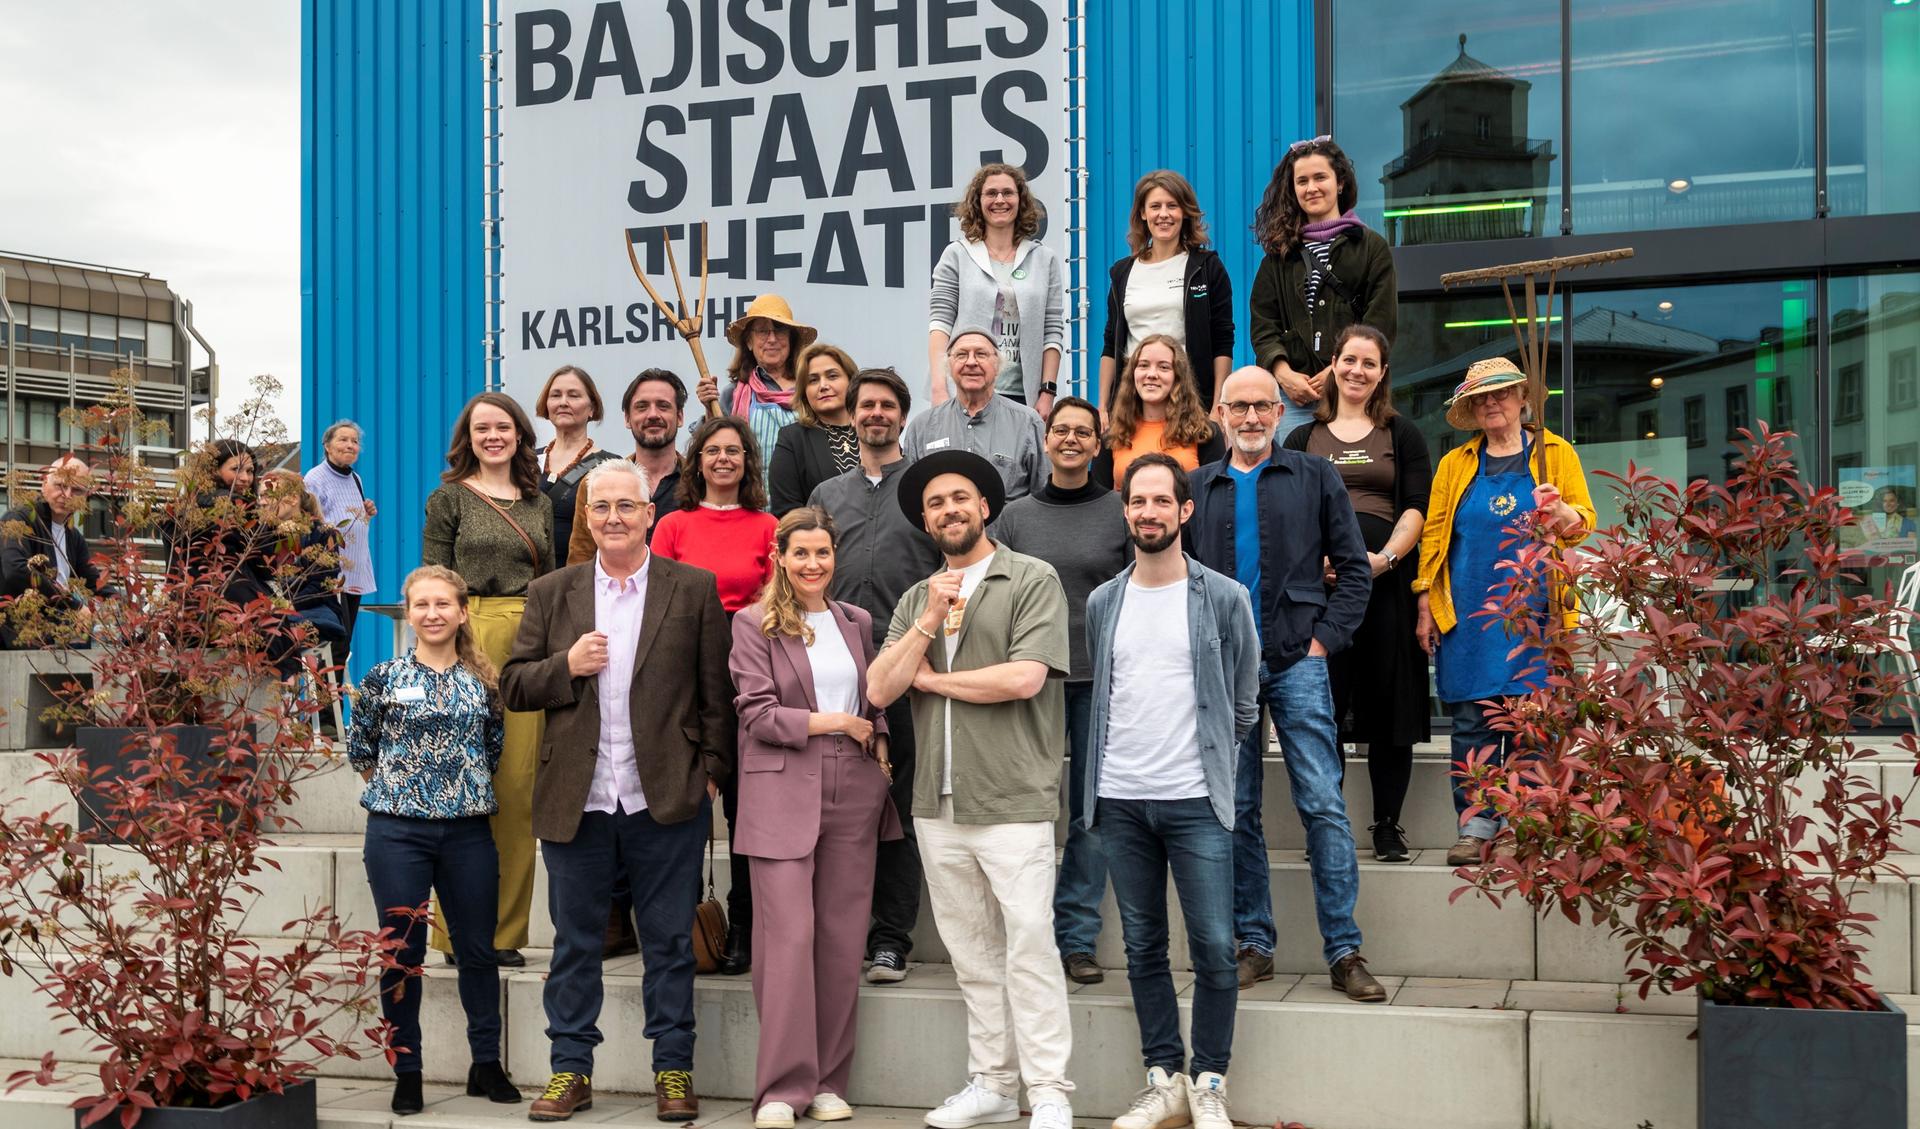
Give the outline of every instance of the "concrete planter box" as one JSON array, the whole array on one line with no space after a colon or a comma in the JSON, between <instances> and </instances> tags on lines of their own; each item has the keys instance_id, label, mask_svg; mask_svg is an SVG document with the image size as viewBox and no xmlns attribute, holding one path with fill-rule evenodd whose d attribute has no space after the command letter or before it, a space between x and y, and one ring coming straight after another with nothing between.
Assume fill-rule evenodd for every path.
<instances>
[{"instance_id":1,"label":"concrete planter box","mask_svg":"<svg viewBox=\"0 0 1920 1129\"><path fill-rule=\"evenodd\" d=\"M162 1107L145 1111L135 1123L137 1129L316 1129L318 1122L315 1082L307 1080L289 1086L280 1094L262 1093L242 1102L215 1108ZM118 1126L118 1116L111 1116L97 1124L104 1126ZM78 1128L83 1120L83 1111L75 1111L74 1122Z\"/></svg>"},{"instance_id":2,"label":"concrete planter box","mask_svg":"<svg viewBox=\"0 0 1920 1129\"><path fill-rule=\"evenodd\" d=\"M1816 1129L1903 1129L1907 1124L1907 1045L1904 1012L1887 1000L1879 1012L1798 1009L1786 1007L1724 1006L1702 999L1699 1010L1698 1061L1698 1129Z\"/></svg>"}]
</instances>

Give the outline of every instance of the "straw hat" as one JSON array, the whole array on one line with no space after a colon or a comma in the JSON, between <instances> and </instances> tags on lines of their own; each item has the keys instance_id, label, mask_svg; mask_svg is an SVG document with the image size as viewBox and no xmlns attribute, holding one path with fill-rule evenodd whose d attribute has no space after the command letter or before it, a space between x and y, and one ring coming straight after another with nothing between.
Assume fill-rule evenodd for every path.
<instances>
[{"instance_id":1,"label":"straw hat","mask_svg":"<svg viewBox=\"0 0 1920 1129\"><path fill-rule=\"evenodd\" d=\"M1479 426L1472 412L1471 399L1475 396L1515 385L1524 385L1528 379L1511 360L1505 357L1493 357L1476 362L1470 367L1463 382L1458 385L1446 403L1446 421L1458 430L1477 431Z\"/></svg>"},{"instance_id":2,"label":"straw hat","mask_svg":"<svg viewBox=\"0 0 1920 1129\"><path fill-rule=\"evenodd\" d=\"M737 347L741 346L743 333L754 319L763 318L798 330L800 334L800 348L804 348L817 338L817 331L812 327L799 322L795 318L788 302L778 295L764 294L756 297L742 316L728 325L725 335L728 341Z\"/></svg>"}]
</instances>

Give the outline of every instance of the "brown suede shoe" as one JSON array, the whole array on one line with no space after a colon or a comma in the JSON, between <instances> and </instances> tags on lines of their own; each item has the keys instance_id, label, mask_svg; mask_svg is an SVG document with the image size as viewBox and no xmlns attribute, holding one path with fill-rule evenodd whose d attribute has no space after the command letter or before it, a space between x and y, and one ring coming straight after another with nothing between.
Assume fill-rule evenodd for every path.
<instances>
[{"instance_id":1,"label":"brown suede shoe","mask_svg":"<svg viewBox=\"0 0 1920 1129\"><path fill-rule=\"evenodd\" d=\"M663 1121L691 1121L699 1116L699 1100L693 1089L691 1072L686 1070L657 1071L655 1078L656 1107L654 1116Z\"/></svg>"},{"instance_id":2,"label":"brown suede shoe","mask_svg":"<svg viewBox=\"0 0 1920 1129\"><path fill-rule=\"evenodd\" d=\"M574 1113L591 1109L593 1101L589 1075L573 1072L560 1072L552 1075L542 1095L530 1105L528 1115L531 1121L551 1122L568 1120Z\"/></svg>"},{"instance_id":3,"label":"brown suede shoe","mask_svg":"<svg viewBox=\"0 0 1920 1129\"><path fill-rule=\"evenodd\" d=\"M1238 954L1238 972L1239 986L1241 990L1250 989L1256 982L1273 979L1274 967L1271 955L1263 954L1252 948L1242 948Z\"/></svg>"},{"instance_id":4,"label":"brown suede shoe","mask_svg":"<svg viewBox=\"0 0 1920 1129\"><path fill-rule=\"evenodd\" d=\"M1446 864L1451 867L1476 866L1482 861L1484 848L1488 840L1475 836L1463 834L1448 851L1446 857Z\"/></svg>"},{"instance_id":5,"label":"brown suede shoe","mask_svg":"<svg viewBox=\"0 0 1920 1129\"><path fill-rule=\"evenodd\" d=\"M1104 979L1104 971L1098 963L1093 955L1085 952L1074 952L1063 957L1063 969L1068 980L1081 984L1101 983Z\"/></svg>"},{"instance_id":6,"label":"brown suede shoe","mask_svg":"<svg viewBox=\"0 0 1920 1129\"><path fill-rule=\"evenodd\" d=\"M1338 960L1330 969L1331 980L1334 988L1342 991L1353 1001L1371 1003L1384 1002L1387 997L1386 989L1365 967L1365 959L1356 951Z\"/></svg>"}]
</instances>

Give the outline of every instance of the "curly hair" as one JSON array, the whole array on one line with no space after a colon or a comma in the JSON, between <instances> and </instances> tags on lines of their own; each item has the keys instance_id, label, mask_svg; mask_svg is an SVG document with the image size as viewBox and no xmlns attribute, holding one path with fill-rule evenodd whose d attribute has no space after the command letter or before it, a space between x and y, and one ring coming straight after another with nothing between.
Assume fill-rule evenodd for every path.
<instances>
[{"instance_id":1,"label":"curly hair","mask_svg":"<svg viewBox=\"0 0 1920 1129\"><path fill-rule=\"evenodd\" d=\"M773 565L772 574L758 597L763 611L761 630L763 636L770 639L784 636L797 637L810 647L814 641L814 634L784 566L777 559ZM803 506L790 511L779 520L775 533L775 557L785 554L795 533L806 531L823 531L829 536L829 544L837 549L838 531L829 513L821 508Z\"/></svg>"},{"instance_id":2,"label":"curly hair","mask_svg":"<svg viewBox=\"0 0 1920 1129\"><path fill-rule=\"evenodd\" d=\"M738 435L743 452L743 468L738 497L739 504L747 510L764 511L768 504L763 465L758 445L747 422L736 416L722 415L705 418L694 430L681 461L678 493L682 508L694 509L706 498L706 482L701 466L701 452L711 438L721 431L732 430Z\"/></svg>"},{"instance_id":3,"label":"curly hair","mask_svg":"<svg viewBox=\"0 0 1920 1129\"><path fill-rule=\"evenodd\" d=\"M1144 254L1153 243L1143 214L1148 194L1156 188L1166 191L1181 209L1183 218L1179 244L1184 251L1208 247L1208 230L1194 190L1189 182L1180 174L1171 170L1161 169L1144 174L1136 184L1129 216L1128 244L1136 256Z\"/></svg>"},{"instance_id":4,"label":"curly hair","mask_svg":"<svg viewBox=\"0 0 1920 1129\"><path fill-rule=\"evenodd\" d=\"M442 483L453 484L472 477L480 471L480 461L473 449L470 433L472 416L479 405L491 406L506 412L516 429L517 446L511 465L511 479L522 498L531 499L541 494L541 473L533 439L533 427L524 410L513 398L501 392L486 391L477 394L465 405L454 426L446 456L448 468L441 476Z\"/></svg>"},{"instance_id":5,"label":"curly hair","mask_svg":"<svg viewBox=\"0 0 1920 1129\"><path fill-rule=\"evenodd\" d=\"M1162 443L1173 446L1199 446L1212 436L1212 424L1200 399L1190 361L1181 343L1167 334L1151 334L1126 358L1118 373L1106 437L1109 448L1130 447L1139 424L1144 417L1144 408L1134 380L1134 370L1144 350L1150 345L1163 345L1172 352L1175 377L1168 399Z\"/></svg>"},{"instance_id":6,"label":"curly hair","mask_svg":"<svg viewBox=\"0 0 1920 1129\"><path fill-rule=\"evenodd\" d=\"M1019 167L1003 163L992 163L983 166L973 175L961 200L954 205L953 214L959 222L963 238L976 243L985 239L986 223L982 201L986 180L995 175L1009 176L1014 182L1020 199L1013 226L1013 237L1016 242L1037 236L1044 213L1029 187L1025 173Z\"/></svg>"},{"instance_id":7,"label":"curly hair","mask_svg":"<svg viewBox=\"0 0 1920 1129\"><path fill-rule=\"evenodd\" d=\"M1338 358L1351 341L1357 338L1370 341L1378 351L1381 363L1381 378L1364 406L1365 413L1376 427L1383 427L1398 413L1393 403L1389 364L1390 346L1387 337L1377 329L1363 323L1355 323L1341 330L1335 337L1331 356ZM1338 380L1329 380L1321 402L1315 410L1315 420L1329 423L1338 414Z\"/></svg>"},{"instance_id":8,"label":"curly hair","mask_svg":"<svg viewBox=\"0 0 1920 1129\"><path fill-rule=\"evenodd\" d=\"M796 420L806 427L820 427L821 423L808 398L807 390L811 382L809 371L814 359L821 356L829 357L840 367L842 376L849 381L849 395L845 397L845 407L851 411L851 381L858 368L848 353L838 346L821 341L817 341L802 350L794 366L795 390L792 405Z\"/></svg>"},{"instance_id":9,"label":"curly hair","mask_svg":"<svg viewBox=\"0 0 1920 1129\"><path fill-rule=\"evenodd\" d=\"M1308 222L1293 188L1294 169L1300 159L1310 156L1323 156L1331 164L1337 185L1337 213L1344 214L1355 206L1358 190L1354 165L1341 148L1331 140L1314 140L1297 144L1289 150L1276 167L1254 216L1253 229L1257 241L1269 254L1286 255L1298 241L1300 229Z\"/></svg>"}]
</instances>

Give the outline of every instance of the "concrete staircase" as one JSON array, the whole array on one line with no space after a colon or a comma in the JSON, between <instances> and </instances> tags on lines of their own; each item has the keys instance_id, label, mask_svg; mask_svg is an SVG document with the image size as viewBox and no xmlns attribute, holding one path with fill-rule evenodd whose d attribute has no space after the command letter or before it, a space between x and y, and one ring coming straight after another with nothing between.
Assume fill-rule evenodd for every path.
<instances>
[{"instance_id":1,"label":"concrete staircase","mask_svg":"<svg viewBox=\"0 0 1920 1129\"><path fill-rule=\"evenodd\" d=\"M1346 788L1362 849L1359 919L1370 964L1392 993L1386 1005L1355 1005L1331 989L1322 963L1300 837L1278 751L1266 758L1266 820L1279 941L1276 978L1240 996L1231 1087L1235 1118L1257 1124L1286 1120L1326 1129L1552 1126L1556 1129L1683 1129L1694 1124L1693 1003L1681 998L1640 999L1623 986L1622 949L1604 931L1467 896L1448 904L1460 882L1442 862L1455 833L1442 744L1418 748L1413 785L1403 819L1417 852L1409 864L1374 863L1364 841L1371 810L1364 759L1350 761ZM899 985L861 991L861 1047L849 1098L863 1107L929 1108L964 1081L965 1015L930 912L923 910L909 979ZM361 856L360 782L340 756L337 768L307 783L268 853L281 866L245 913L243 929L266 947L284 943L282 924L319 904L333 904L350 926L371 927L376 920ZM1124 973L1120 935L1109 892L1097 955L1111 971L1106 983L1073 989L1075 1110L1083 1118L1111 1118L1140 1084L1139 1038ZM696 1078L702 1094L735 1100L751 1097L757 1026L749 979L711 977L699 982ZM608 963L596 1091L645 1093L651 1089L637 956ZM541 869L528 968L501 975L508 1067L528 1089L544 1080L547 1064L541 991L551 938ZM1920 909L1914 882L1899 878L1859 889L1878 921L1868 952L1876 983L1915 1015ZM49 1048L76 1062L91 1058L83 1040L66 1034L25 977L0 979L0 1059L36 1059ZM463 1021L451 971L435 963L426 972L427 1079L443 1083L464 1079ZM44 769L25 743L48 735L28 732L16 711L0 731L0 794L19 808L72 810L64 790L29 779ZM386 1079L386 1066L335 1059L325 1070L356 1101L353 1124L379 1123L381 1103L354 1087ZM0 655L0 704L25 703L38 656ZM1916 769L1889 745L1861 771L1903 791ZM481 1125L524 1116L524 1107L496 1107L432 1119L440 1125ZM1172 957L1177 970L1187 969L1184 931L1174 902ZM1910 1067L1910 1101L1920 1124L1920 1074ZM1903 869L1920 875L1920 836L1915 836ZM619 1105L638 1123L654 1123L643 1102ZM18 1098L43 1116L54 1094ZM1910 1063L1920 1067L1920 1027L1911 1027ZM1192 976L1178 971L1183 996Z\"/></svg>"}]
</instances>

